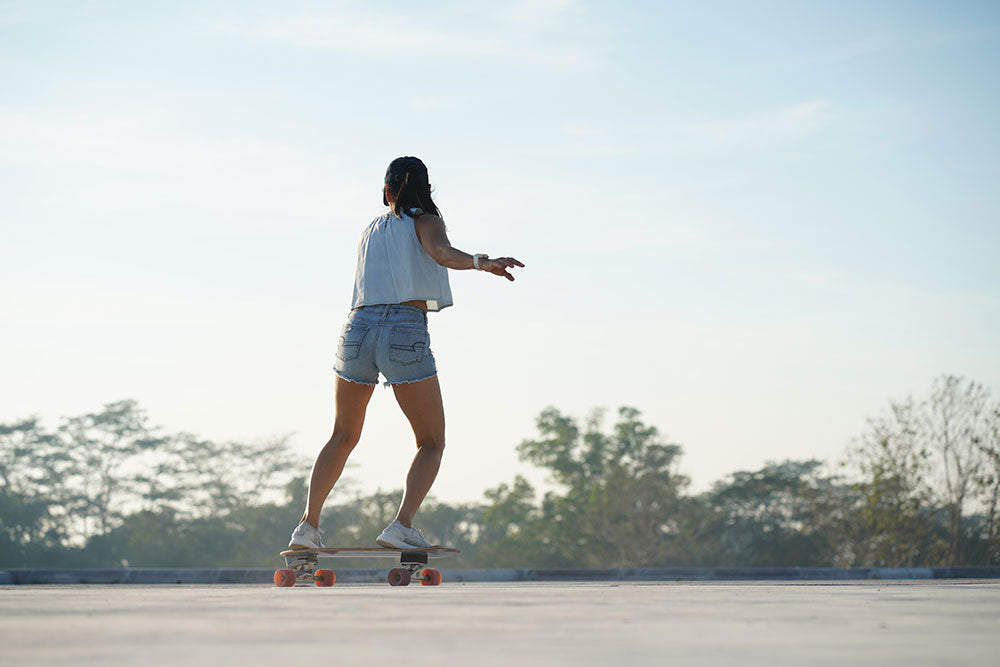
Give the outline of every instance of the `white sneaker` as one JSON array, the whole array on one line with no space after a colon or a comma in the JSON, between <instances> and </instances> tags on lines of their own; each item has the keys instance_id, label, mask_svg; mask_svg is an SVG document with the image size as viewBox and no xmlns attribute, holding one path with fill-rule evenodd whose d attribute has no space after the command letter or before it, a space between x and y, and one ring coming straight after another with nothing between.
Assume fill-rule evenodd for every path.
<instances>
[{"instance_id":1,"label":"white sneaker","mask_svg":"<svg viewBox=\"0 0 1000 667\"><path fill-rule=\"evenodd\" d=\"M385 547L404 549L422 548L432 546L424 537L419 529L405 527L395 519L382 533L376 540L377 545Z\"/></svg>"},{"instance_id":2,"label":"white sneaker","mask_svg":"<svg viewBox=\"0 0 1000 667\"><path fill-rule=\"evenodd\" d=\"M297 527L292 535L288 545L288 549L309 549L326 548L321 537L322 530L313 527L305 521L302 521Z\"/></svg>"}]
</instances>

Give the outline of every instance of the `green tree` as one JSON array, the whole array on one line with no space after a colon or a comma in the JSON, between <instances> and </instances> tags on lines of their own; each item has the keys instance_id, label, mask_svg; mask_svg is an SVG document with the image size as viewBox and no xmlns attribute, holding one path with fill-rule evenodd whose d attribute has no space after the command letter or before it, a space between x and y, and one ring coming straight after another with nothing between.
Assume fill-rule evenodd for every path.
<instances>
[{"instance_id":1,"label":"green tree","mask_svg":"<svg viewBox=\"0 0 1000 667\"><path fill-rule=\"evenodd\" d=\"M556 554L559 550L554 547L552 531L546 530L547 523L542 520L542 513L535 505L535 490L523 476L517 475L511 484L504 483L485 492L486 499L491 503L482 511L476 535L476 557L474 562L481 567L523 567L527 564L538 566L560 566L566 563Z\"/></svg>"},{"instance_id":2,"label":"green tree","mask_svg":"<svg viewBox=\"0 0 1000 667\"><path fill-rule=\"evenodd\" d=\"M587 418L583 428L573 419L552 408L543 411L536 422L541 438L523 441L517 448L522 459L549 470L554 481L563 486L565 493L547 493L538 521L544 526L555 557L581 566L614 567L655 565L669 562L682 554L683 546L677 538L683 534L682 497L689 480L675 470L681 453L680 445L663 441L655 427L645 424L636 408L622 407L610 434L602 431L603 411L595 410Z\"/></svg>"},{"instance_id":3,"label":"green tree","mask_svg":"<svg viewBox=\"0 0 1000 667\"><path fill-rule=\"evenodd\" d=\"M52 547L67 538L66 507L72 497L65 484L74 463L57 436L46 431L36 417L8 424L0 424L0 493L3 497L0 520L10 553L24 553L40 548Z\"/></svg>"},{"instance_id":4,"label":"green tree","mask_svg":"<svg viewBox=\"0 0 1000 667\"><path fill-rule=\"evenodd\" d=\"M101 411L64 419L56 432L48 432L36 417L0 426L0 565L59 564L57 559L71 556L77 565L109 566L124 561L153 564L174 560L176 564L203 553L215 546L241 544L242 553L252 553L250 531L278 524L275 514L280 514L281 532L287 532L290 510L282 505L287 493L300 512L303 502L305 461L289 452L286 437L255 443L228 442L216 443L186 434L163 435L149 425L148 418L133 400L107 404ZM230 553L230 562L241 558Z\"/></svg>"},{"instance_id":5,"label":"green tree","mask_svg":"<svg viewBox=\"0 0 1000 667\"><path fill-rule=\"evenodd\" d=\"M931 523L936 506L928 478L931 454L921 434L920 406L911 399L891 402L888 414L869 420L869 427L851 451L851 460L856 463L863 477L858 487L861 498L854 524L856 551L853 564L899 567L926 564L937 559L942 545L935 538Z\"/></svg>"},{"instance_id":6,"label":"green tree","mask_svg":"<svg viewBox=\"0 0 1000 667\"><path fill-rule=\"evenodd\" d=\"M829 544L823 529L825 522L823 514L830 509L822 502L829 492L834 481L821 473L822 462L817 460L773 462L756 471L742 471L731 474L728 479L718 482L704 498L714 512L713 529L705 534L706 539L717 540L718 550L713 560L722 565L743 566L820 566L829 563Z\"/></svg>"}]
</instances>

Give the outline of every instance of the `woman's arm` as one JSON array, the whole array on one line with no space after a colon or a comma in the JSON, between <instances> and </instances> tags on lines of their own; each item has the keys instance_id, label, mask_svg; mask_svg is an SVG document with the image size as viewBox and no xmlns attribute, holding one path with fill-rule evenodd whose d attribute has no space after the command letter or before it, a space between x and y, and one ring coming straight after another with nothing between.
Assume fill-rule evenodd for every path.
<instances>
[{"instance_id":1,"label":"woman's arm","mask_svg":"<svg viewBox=\"0 0 1000 667\"><path fill-rule=\"evenodd\" d=\"M459 270L475 269L472 255L453 247L448 239L444 222L439 216L425 213L417 217L414 222L417 235L421 244L431 257L439 264L447 268ZM513 258L480 259L480 269L499 276L503 276L513 282L514 278L507 269L515 267L524 267L523 263Z\"/></svg>"}]
</instances>

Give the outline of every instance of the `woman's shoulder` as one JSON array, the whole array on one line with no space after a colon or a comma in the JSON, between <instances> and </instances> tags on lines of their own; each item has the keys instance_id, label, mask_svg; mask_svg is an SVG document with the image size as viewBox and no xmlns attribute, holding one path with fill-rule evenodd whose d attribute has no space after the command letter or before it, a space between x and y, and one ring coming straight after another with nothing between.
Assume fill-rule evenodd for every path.
<instances>
[{"instance_id":1,"label":"woman's shoulder","mask_svg":"<svg viewBox=\"0 0 1000 667\"><path fill-rule=\"evenodd\" d=\"M443 220L436 214L424 211L423 209L416 208L409 210L408 215L416 222L418 221L422 224L433 224L437 222L443 222Z\"/></svg>"}]
</instances>

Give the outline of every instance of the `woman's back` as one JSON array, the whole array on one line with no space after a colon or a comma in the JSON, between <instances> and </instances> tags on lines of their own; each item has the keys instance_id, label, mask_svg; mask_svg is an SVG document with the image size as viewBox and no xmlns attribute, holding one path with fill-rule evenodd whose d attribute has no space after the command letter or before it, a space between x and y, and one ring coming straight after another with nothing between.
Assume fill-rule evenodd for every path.
<instances>
[{"instance_id":1,"label":"woman's back","mask_svg":"<svg viewBox=\"0 0 1000 667\"><path fill-rule=\"evenodd\" d=\"M438 311L453 304L447 269L436 262L422 246L416 232L413 217L405 212L400 218L390 211L374 219L363 232L358 249L352 309L367 305L396 304L415 300L426 301L428 311Z\"/></svg>"}]
</instances>

